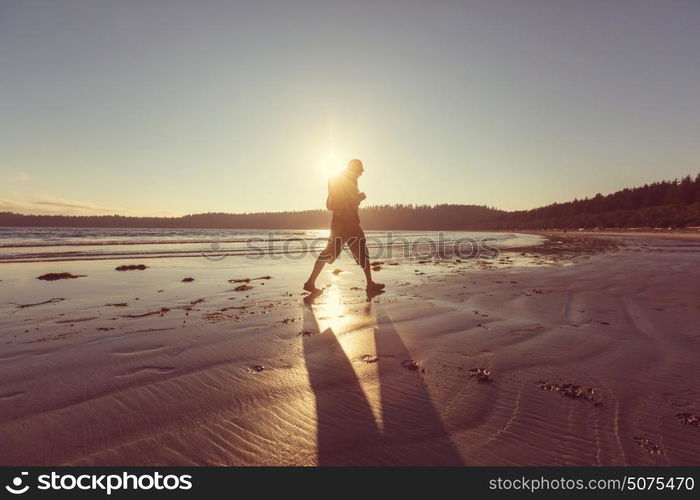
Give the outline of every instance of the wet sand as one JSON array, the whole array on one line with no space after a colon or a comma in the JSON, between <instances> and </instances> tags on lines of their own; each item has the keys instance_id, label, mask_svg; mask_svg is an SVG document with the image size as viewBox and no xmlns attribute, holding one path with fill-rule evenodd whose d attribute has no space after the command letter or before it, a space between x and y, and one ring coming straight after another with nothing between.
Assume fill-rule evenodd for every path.
<instances>
[{"instance_id":1,"label":"wet sand","mask_svg":"<svg viewBox=\"0 0 700 500\"><path fill-rule=\"evenodd\" d=\"M700 246L697 242L617 235L553 234L542 247L512 249L494 261L384 261L375 277L388 284L388 292L368 300L362 289L361 272L346 255L327 269L318 284L328 287L315 299L298 290L312 264L309 258L252 261L233 258L215 264L201 258L149 259L146 270L115 271L116 266L142 263L115 261L3 264L0 269L0 464L12 465L699 465L700 356ZM38 275L65 272L83 276L77 279L37 280Z\"/></svg>"}]
</instances>

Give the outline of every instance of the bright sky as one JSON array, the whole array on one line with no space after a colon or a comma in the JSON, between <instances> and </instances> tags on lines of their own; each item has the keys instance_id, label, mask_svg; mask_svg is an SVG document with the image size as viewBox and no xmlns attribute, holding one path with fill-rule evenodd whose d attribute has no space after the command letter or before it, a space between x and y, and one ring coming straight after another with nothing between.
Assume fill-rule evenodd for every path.
<instances>
[{"instance_id":1,"label":"bright sky","mask_svg":"<svg viewBox=\"0 0 700 500\"><path fill-rule=\"evenodd\" d=\"M512 209L529 208L700 171L700 3L696 1L511 0L459 1L350 1L0 0L0 209L32 213L120 213L132 215L176 215L211 211L242 212L324 208L327 172L355 157L362 159L367 173L359 182L370 203L469 203Z\"/></svg>"}]
</instances>

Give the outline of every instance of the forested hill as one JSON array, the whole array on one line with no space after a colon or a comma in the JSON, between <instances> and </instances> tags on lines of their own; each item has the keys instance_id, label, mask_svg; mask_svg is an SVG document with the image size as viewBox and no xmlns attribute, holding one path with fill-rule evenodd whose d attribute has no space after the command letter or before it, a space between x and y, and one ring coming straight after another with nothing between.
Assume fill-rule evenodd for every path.
<instances>
[{"instance_id":1,"label":"forested hill","mask_svg":"<svg viewBox=\"0 0 700 500\"><path fill-rule=\"evenodd\" d=\"M679 180L658 182L634 188L627 188L605 196L598 194L591 198L553 204L525 211L504 211L484 206L468 205L437 205L433 206L399 205L374 206L361 209L360 214L365 229L479 230L496 229L505 230L528 229L577 228L681 227L700 226L700 173L693 179L689 176ZM233 214L223 213L208 213L174 217L130 217L115 215L89 216L25 215L6 212L0 214L0 226L97 227L199 228L306 229L327 227L330 215L326 210Z\"/></svg>"}]
</instances>

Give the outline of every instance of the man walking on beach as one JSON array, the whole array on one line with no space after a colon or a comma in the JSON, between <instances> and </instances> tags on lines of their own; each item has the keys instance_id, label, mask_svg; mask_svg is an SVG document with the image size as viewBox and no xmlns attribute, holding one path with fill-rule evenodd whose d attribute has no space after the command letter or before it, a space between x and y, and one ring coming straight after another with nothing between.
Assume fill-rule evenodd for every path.
<instances>
[{"instance_id":1,"label":"man walking on beach","mask_svg":"<svg viewBox=\"0 0 700 500\"><path fill-rule=\"evenodd\" d=\"M357 181L364 171L362 163L359 159L352 159L342 173L329 181L326 208L333 211L330 235L326 248L322 251L317 260L310 276L303 288L309 292L316 293L321 291L314 285L316 280L326 263L332 263L340 254L344 245L348 245L356 261L362 268L365 274L367 284L366 289L368 293L379 293L386 285L372 281L370 264L367 252L365 236L360 224L358 211L359 205L367 196L359 191Z\"/></svg>"}]
</instances>

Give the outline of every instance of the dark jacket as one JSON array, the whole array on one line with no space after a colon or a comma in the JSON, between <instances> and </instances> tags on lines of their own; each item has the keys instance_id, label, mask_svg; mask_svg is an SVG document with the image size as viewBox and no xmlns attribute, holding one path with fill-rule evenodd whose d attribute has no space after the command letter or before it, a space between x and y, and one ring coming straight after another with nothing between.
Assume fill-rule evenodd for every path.
<instances>
[{"instance_id":1,"label":"dark jacket","mask_svg":"<svg viewBox=\"0 0 700 500\"><path fill-rule=\"evenodd\" d=\"M328 181L328 196L326 204L327 209L334 211L334 217L339 217L346 221L359 222L358 208L362 198L359 193L357 180L345 173L342 173Z\"/></svg>"}]
</instances>

